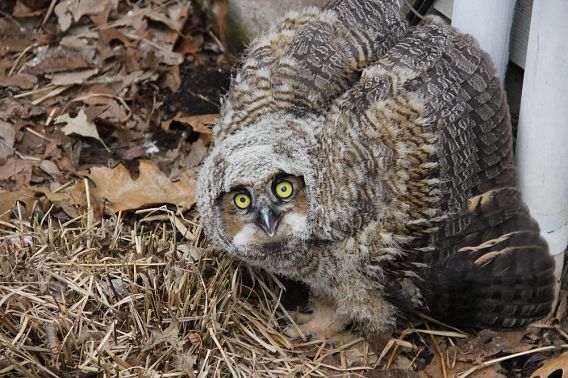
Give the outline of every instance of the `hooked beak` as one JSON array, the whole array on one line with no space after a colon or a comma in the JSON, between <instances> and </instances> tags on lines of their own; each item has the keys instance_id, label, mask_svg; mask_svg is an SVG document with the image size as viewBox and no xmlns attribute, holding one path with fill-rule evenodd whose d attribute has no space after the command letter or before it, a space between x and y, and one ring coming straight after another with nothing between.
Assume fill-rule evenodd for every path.
<instances>
[{"instance_id":1,"label":"hooked beak","mask_svg":"<svg viewBox=\"0 0 568 378\"><path fill-rule=\"evenodd\" d=\"M277 214L268 206L262 207L259 214L257 223L264 232L270 237L274 236L278 228L280 221L279 213Z\"/></svg>"}]
</instances>

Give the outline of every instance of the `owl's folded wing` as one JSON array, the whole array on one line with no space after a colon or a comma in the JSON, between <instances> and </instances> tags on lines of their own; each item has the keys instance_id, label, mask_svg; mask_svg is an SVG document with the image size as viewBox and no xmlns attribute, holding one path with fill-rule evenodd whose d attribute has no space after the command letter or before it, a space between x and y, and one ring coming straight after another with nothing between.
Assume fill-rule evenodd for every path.
<instances>
[{"instance_id":1,"label":"owl's folded wing","mask_svg":"<svg viewBox=\"0 0 568 378\"><path fill-rule=\"evenodd\" d=\"M472 38L446 26L424 25L414 29L389 50L375 65L366 69L358 83L335 102L327 118L323 147L326 158L322 163L322 203L330 208L346 208L339 217L330 220L326 226L340 236L356 235L357 230L375 220L381 220L381 229L404 251L390 263L383 263L386 275L395 278L409 277L419 290L423 298L409 298L407 303L416 303L419 299L434 314L455 324L474 327L487 326L502 328L522 326L543 316L549 311L553 299L554 263L539 232L538 224L531 218L516 187L516 173L513 163L511 124L505 97L489 57ZM404 288L394 282L391 288L398 295L404 295ZM380 259L383 251L373 251Z\"/></svg>"}]
</instances>

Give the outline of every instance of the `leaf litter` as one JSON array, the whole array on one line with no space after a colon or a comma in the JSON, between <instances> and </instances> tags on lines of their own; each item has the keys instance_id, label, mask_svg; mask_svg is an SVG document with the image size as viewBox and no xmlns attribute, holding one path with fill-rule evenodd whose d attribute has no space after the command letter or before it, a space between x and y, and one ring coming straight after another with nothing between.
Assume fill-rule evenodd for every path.
<instances>
[{"instance_id":1,"label":"leaf litter","mask_svg":"<svg viewBox=\"0 0 568 378\"><path fill-rule=\"evenodd\" d=\"M566 372L566 354L560 354L568 343L565 282L555 311L549 319L524 330L506 333L484 331L468 335L420 314L402 321L393 334L361 336L347 331L330 342L290 340L280 332L290 320L288 314L306 300L304 287L256 270L212 250L204 237L195 208L195 177L211 143L211 127L216 121L220 97L227 89L235 61L223 43L227 0L200 1L48 0L11 0L0 3L0 56L0 329L0 376L259 376L478 377L555 376Z\"/></svg>"}]
</instances>

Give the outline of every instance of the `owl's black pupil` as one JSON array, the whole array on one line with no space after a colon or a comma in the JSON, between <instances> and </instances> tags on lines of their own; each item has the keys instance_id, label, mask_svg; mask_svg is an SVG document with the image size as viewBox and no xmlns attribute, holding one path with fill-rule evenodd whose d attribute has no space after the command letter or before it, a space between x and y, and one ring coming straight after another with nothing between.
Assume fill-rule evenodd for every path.
<instances>
[{"instance_id":1,"label":"owl's black pupil","mask_svg":"<svg viewBox=\"0 0 568 378\"><path fill-rule=\"evenodd\" d=\"M287 187L285 186L284 185L281 189L282 192L286 192L287 191Z\"/></svg>"},{"instance_id":2,"label":"owl's black pupil","mask_svg":"<svg viewBox=\"0 0 568 378\"><path fill-rule=\"evenodd\" d=\"M242 201L242 203L246 202L246 198L243 196L242 195L239 199L241 203Z\"/></svg>"}]
</instances>

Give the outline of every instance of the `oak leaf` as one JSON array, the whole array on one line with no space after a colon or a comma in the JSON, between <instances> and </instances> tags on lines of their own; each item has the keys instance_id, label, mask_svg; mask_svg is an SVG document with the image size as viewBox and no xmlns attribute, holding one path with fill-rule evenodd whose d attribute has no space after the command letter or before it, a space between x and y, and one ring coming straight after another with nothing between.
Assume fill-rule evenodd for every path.
<instances>
[{"instance_id":1,"label":"oak leaf","mask_svg":"<svg viewBox=\"0 0 568 378\"><path fill-rule=\"evenodd\" d=\"M95 167L91 169L90 177L96 184L95 194L105 198L111 202L114 211L132 210L155 205L167 203L190 209L195 203L196 180L184 173L179 181L173 183L158 167L156 163L146 160L141 160L139 168L139 175L138 179L133 179L125 166L119 165L113 169L104 167Z\"/></svg>"},{"instance_id":2,"label":"oak leaf","mask_svg":"<svg viewBox=\"0 0 568 378\"><path fill-rule=\"evenodd\" d=\"M548 360L537 370L531 375L531 378L541 378L564 377L564 373L568 373L568 352L565 352L560 355L554 358Z\"/></svg>"},{"instance_id":3,"label":"oak leaf","mask_svg":"<svg viewBox=\"0 0 568 378\"><path fill-rule=\"evenodd\" d=\"M67 135L72 134L76 134L81 136L88 137L96 139L102 143L104 147L108 150L107 146L103 142L99 135L95 124L87 119L87 116L82 108L74 119L69 114L65 114L60 116L56 118L55 123L67 123L61 130Z\"/></svg>"}]
</instances>

